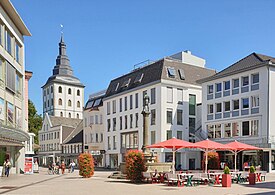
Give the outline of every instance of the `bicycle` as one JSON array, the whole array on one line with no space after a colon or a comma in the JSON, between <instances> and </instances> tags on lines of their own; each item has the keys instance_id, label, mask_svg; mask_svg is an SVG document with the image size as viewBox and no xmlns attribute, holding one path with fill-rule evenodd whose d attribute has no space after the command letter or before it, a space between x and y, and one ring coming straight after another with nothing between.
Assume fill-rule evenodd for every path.
<instances>
[{"instance_id":1,"label":"bicycle","mask_svg":"<svg viewBox=\"0 0 275 195\"><path fill-rule=\"evenodd\" d=\"M59 174L59 172L58 168L54 167L56 168L49 168L48 171L49 176L50 175Z\"/></svg>"}]
</instances>

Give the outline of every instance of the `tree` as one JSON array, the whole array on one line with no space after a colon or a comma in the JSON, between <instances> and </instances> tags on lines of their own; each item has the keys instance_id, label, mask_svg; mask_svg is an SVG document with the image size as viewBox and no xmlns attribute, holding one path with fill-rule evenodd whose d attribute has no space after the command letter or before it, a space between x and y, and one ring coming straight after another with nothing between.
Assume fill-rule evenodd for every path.
<instances>
[{"instance_id":1,"label":"tree","mask_svg":"<svg viewBox=\"0 0 275 195\"><path fill-rule=\"evenodd\" d=\"M79 175L84 177L85 178L89 178L93 176L94 174L94 161L92 155L88 153L83 153L81 154L80 154L78 158L79 170Z\"/></svg>"},{"instance_id":2,"label":"tree","mask_svg":"<svg viewBox=\"0 0 275 195\"><path fill-rule=\"evenodd\" d=\"M34 133L35 135L34 141L36 144L40 144L38 142L38 132L42 127L42 119L41 115L38 115L35 106L31 100L28 100L28 128L30 133Z\"/></svg>"}]
</instances>

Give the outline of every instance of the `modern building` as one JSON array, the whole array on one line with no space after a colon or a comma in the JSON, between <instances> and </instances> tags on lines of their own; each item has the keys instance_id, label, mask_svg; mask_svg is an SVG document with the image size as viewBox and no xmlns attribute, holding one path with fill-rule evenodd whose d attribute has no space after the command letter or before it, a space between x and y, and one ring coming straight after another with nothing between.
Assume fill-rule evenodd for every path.
<instances>
[{"instance_id":1,"label":"modern building","mask_svg":"<svg viewBox=\"0 0 275 195\"><path fill-rule=\"evenodd\" d=\"M150 96L150 105L149 144L152 144L169 139L173 137L193 142L195 130L201 126L200 113L197 112L197 105L201 103L202 99L201 85L195 81L212 75L216 72L205 68L205 60L193 55L188 50L162 59L142 67L138 68L127 74L110 81L103 103L104 112L103 119L105 130L105 135L104 139L106 154L106 165L112 168L117 166L124 161L124 156L128 149L141 149L142 145L143 117L141 113L143 109L143 98L146 93ZM201 160L201 153L196 151L179 151L176 156L176 165L181 164L183 169L193 169L200 168ZM152 152L158 151L158 158L160 162L172 162L172 150L156 149Z\"/></svg>"},{"instance_id":2,"label":"modern building","mask_svg":"<svg viewBox=\"0 0 275 195\"><path fill-rule=\"evenodd\" d=\"M9 0L1 0L0 3L0 165L2 165L4 160L9 157L12 165L11 171L18 173L22 170L24 170L25 144L30 138L28 132L27 113L25 93L29 92L25 88L25 55L24 36L31 36L31 34L16 10Z\"/></svg>"},{"instance_id":3,"label":"modern building","mask_svg":"<svg viewBox=\"0 0 275 195\"><path fill-rule=\"evenodd\" d=\"M61 157L64 161L67 166L73 161L77 164L78 162L78 156L82 153L83 149L83 120L81 120L74 130L71 132L63 142L62 145L62 152Z\"/></svg>"},{"instance_id":4,"label":"modern building","mask_svg":"<svg viewBox=\"0 0 275 195\"><path fill-rule=\"evenodd\" d=\"M49 115L56 116L82 119L84 100L84 85L80 81L80 80L73 75L73 71L70 65L70 61L66 53L66 45L64 41L63 35L62 33L61 38L59 45L59 55L57 56L56 63L53 70L53 76L49 77L45 85L42 86L43 92L42 96L43 98L43 114L48 113Z\"/></svg>"},{"instance_id":5,"label":"modern building","mask_svg":"<svg viewBox=\"0 0 275 195\"><path fill-rule=\"evenodd\" d=\"M61 117L48 115L48 113L46 113L44 117L42 128L39 132L39 143L40 147L39 152L40 159L39 161L41 165L47 165L51 162L61 162L63 154L62 145L64 142L68 137L77 127L81 123L82 119L80 119Z\"/></svg>"},{"instance_id":6,"label":"modern building","mask_svg":"<svg viewBox=\"0 0 275 195\"><path fill-rule=\"evenodd\" d=\"M253 53L212 76L199 81L202 85L203 89L202 120L202 128L207 138L223 143L227 143L236 140L249 144L263 148L263 152L259 151L244 151L238 155L238 168L241 169L244 162L248 162L256 166L260 165L263 170L271 171L275 171L275 123L274 119L275 115L274 109L275 105L273 101L275 97L275 92L273 86L275 82L275 58L260 54ZM228 162L229 166L233 167L234 158L231 152L227 152L222 154L222 161Z\"/></svg>"},{"instance_id":7,"label":"modern building","mask_svg":"<svg viewBox=\"0 0 275 195\"><path fill-rule=\"evenodd\" d=\"M84 135L83 133L84 139L84 151L89 153L93 155L95 163L96 166L100 167L104 167L105 165L105 159L104 134L105 130L103 124L103 117L104 113L103 104L103 99L105 95L106 91L107 90L104 90L90 95L88 100L84 108L84 114L83 112L84 118Z\"/></svg>"}]
</instances>

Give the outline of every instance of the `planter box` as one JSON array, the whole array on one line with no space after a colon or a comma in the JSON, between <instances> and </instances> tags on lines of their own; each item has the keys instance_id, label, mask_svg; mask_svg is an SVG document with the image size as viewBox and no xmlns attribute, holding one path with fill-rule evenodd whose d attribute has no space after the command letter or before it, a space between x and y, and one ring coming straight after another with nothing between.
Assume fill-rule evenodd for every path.
<instances>
[{"instance_id":1,"label":"planter box","mask_svg":"<svg viewBox=\"0 0 275 195\"><path fill-rule=\"evenodd\" d=\"M222 174L222 187L231 187L231 175L229 174Z\"/></svg>"},{"instance_id":2,"label":"planter box","mask_svg":"<svg viewBox=\"0 0 275 195\"><path fill-rule=\"evenodd\" d=\"M254 173L249 173L249 184L251 185L255 185L256 181L256 174Z\"/></svg>"}]
</instances>

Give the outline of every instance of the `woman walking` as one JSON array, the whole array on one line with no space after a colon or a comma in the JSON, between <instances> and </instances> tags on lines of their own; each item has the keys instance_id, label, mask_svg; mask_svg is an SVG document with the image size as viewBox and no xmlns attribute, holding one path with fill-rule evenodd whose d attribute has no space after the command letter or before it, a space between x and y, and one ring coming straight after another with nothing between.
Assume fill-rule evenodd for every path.
<instances>
[{"instance_id":1,"label":"woman walking","mask_svg":"<svg viewBox=\"0 0 275 195\"><path fill-rule=\"evenodd\" d=\"M61 166L61 170L63 175L64 174L66 166L65 165L64 161L62 161Z\"/></svg>"},{"instance_id":2,"label":"woman walking","mask_svg":"<svg viewBox=\"0 0 275 195\"><path fill-rule=\"evenodd\" d=\"M10 169L11 168L11 164L8 158L7 160L6 158L6 162L4 163L5 167L5 174L8 178L9 175Z\"/></svg>"}]
</instances>

